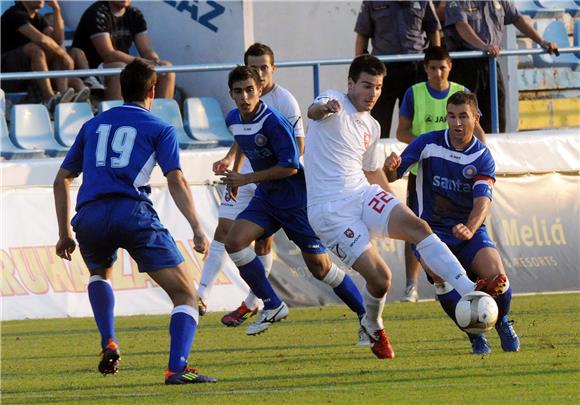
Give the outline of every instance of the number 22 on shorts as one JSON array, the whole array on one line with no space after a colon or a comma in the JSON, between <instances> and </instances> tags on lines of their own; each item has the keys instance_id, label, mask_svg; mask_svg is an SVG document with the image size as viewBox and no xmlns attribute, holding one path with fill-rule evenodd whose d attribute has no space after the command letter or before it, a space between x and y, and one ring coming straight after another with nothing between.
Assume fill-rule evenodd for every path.
<instances>
[{"instance_id":1,"label":"number 22 on shorts","mask_svg":"<svg viewBox=\"0 0 580 405\"><path fill-rule=\"evenodd\" d=\"M387 203L394 199L394 197L385 191L380 191L369 201L368 206L373 207L371 208L380 214L382 213Z\"/></svg>"}]
</instances>

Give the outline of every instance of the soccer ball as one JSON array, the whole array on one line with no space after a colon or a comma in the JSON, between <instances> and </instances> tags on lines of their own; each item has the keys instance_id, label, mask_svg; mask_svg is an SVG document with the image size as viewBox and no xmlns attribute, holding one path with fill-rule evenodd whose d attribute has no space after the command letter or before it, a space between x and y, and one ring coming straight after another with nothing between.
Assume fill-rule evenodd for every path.
<instances>
[{"instance_id":1,"label":"soccer ball","mask_svg":"<svg viewBox=\"0 0 580 405\"><path fill-rule=\"evenodd\" d=\"M455 310L456 320L461 329L466 332L475 334L487 332L493 328L498 318L498 308L494 299L486 293L479 291L474 291L463 296L458 303Z\"/></svg>"}]
</instances>

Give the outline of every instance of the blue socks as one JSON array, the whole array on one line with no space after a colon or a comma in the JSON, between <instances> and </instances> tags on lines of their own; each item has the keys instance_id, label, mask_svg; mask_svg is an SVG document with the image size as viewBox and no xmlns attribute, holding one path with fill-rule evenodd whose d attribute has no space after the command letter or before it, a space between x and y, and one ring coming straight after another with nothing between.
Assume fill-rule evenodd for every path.
<instances>
[{"instance_id":1,"label":"blue socks","mask_svg":"<svg viewBox=\"0 0 580 405\"><path fill-rule=\"evenodd\" d=\"M193 342L198 321L198 310L192 306L186 305L179 305L174 308L171 314L171 318L169 327L170 339L171 337L168 369L173 372L180 372L184 370L187 365L188 358Z\"/></svg>"},{"instance_id":2,"label":"blue socks","mask_svg":"<svg viewBox=\"0 0 580 405\"><path fill-rule=\"evenodd\" d=\"M512 296L512 290L511 285L507 291L500 295L495 298L495 300L498 306L498 322L505 316L509 314Z\"/></svg>"},{"instance_id":3,"label":"blue socks","mask_svg":"<svg viewBox=\"0 0 580 405\"><path fill-rule=\"evenodd\" d=\"M444 294L438 295L438 299L440 304L443 309L452 320L457 324L455 313L455 309L461 297L457 291L454 289Z\"/></svg>"},{"instance_id":4,"label":"blue socks","mask_svg":"<svg viewBox=\"0 0 580 405\"><path fill-rule=\"evenodd\" d=\"M259 258L256 255L253 260L244 265L237 265L241 276L251 289L254 294L263 301L265 310L275 309L280 306L282 302L275 292L271 284L267 279L263 265Z\"/></svg>"},{"instance_id":5,"label":"blue socks","mask_svg":"<svg viewBox=\"0 0 580 405\"><path fill-rule=\"evenodd\" d=\"M337 287L333 288L335 293L351 310L357 314L360 320L365 313L362 296L359 291L352 279L349 275L345 273L344 279L342 281Z\"/></svg>"},{"instance_id":6,"label":"blue socks","mask_svg":"<svg viewBox=\"0 0 580 405\"><path fill-rule=\"evenodd\" d=\"M112 287L103 277L96 275L90 277L87 289L89 298L97 326L101 336L101 347L105 348L108 344L110 338L117 342L114 331L114 309L115 299Z\"/></svg>"}]
</instances>

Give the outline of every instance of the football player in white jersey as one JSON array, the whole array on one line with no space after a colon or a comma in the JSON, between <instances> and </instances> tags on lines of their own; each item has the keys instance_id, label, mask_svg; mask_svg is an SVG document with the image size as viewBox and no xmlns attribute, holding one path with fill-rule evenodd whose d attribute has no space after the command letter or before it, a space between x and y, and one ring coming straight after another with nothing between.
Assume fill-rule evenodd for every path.
<instances>
[{"instance_id":1,"label":"football player in white jersey","mask_svg":"<svg viewBox=\"0 0 580 405\"><path fill-rule=\"evenodd\" d=\"M394 351L384 330L382 315L386 295L391 283L391 274L388 266L370 242L372 236L401 239L415 244L422 257L432 270L448 282L462 295L474 290L478 286L467 278L465 270L448 248L431 230L428 224L417 216L389 192L388 182L382 170L382 160L377 152L377 143L380 136L380 125L369 113L381 94L383 79L386 73L384 64L372 55L361 55L353 60L348 73L348 94L333 90L321 94L308 109L309 125L304 154L308 205L308 215L311 226L328 248L340 257L343 262L361 274L366 282L363 294L366 313L360 324L369 336L373 353L379 358L394 358ZM489 292L504 287L491 281L478 287Z\"/></svg>"},{"instance_id":2,"label":"football player in white jersey","mask_svg":"<svg viewBox=\"0 0 580 405\"><path fill-rule=\"evenodd\" d=\"M223 196L219 211L219 221L214 235L214 239L211 243L208 258L204 265L198 290L199 298L198 306L201 314L205 313L208 296L214 281L229 259L224 247L227 234L238 214L244 210L254 195L256 185L252 183L239 188L237 196L233 198L227 191ZM255 67L260 75L262 90L261 99L268 105L281 112L284 117L288 119L293 126L296 139L301 156L304 149L304 132L300 109L296 100L289 91L275 83L273 76L276 69L274 54L271 48L264 44L256 43L248 48L244 55L244 65ZM222 318L222 322L227 326L238 326L250 317L257 313L258 298L250 291L239 307ZM263 264L267 275L270 273L273 261L271 252L272 248L272 236L255 242L255 251ZM224 158L214 163L213 168L214 172L221 172L233 164L238 144L234 144ZM240 171L247 174L253 170L246 158Z\"/></svg>"}]
</instances>

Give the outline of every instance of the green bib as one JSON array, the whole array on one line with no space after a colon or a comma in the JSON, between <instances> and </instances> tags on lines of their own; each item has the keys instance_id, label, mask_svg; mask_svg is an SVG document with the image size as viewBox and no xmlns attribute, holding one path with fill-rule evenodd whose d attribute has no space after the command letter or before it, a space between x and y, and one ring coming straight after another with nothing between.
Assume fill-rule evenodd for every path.
<instances>
[{"instance_id":1,"label":"green bib","mask_svg":"<svg viewBox=\"0 0 580 405\"><path fill-rule=\"evenodd\" d=\"M412 85L413 101L413 106L414 110L411 130L412 134L416 137L429 132L437 130L442 130L447 128L447 101L450 96L459 91L464 91L464 86L457 84L453 82L449 82L450 86L447 96L442 99L437 99L431 96L427 87L427 82L423 82ZM411 168L411 173L417 175L417 164Z\"/></svg>"}]
</instances>

